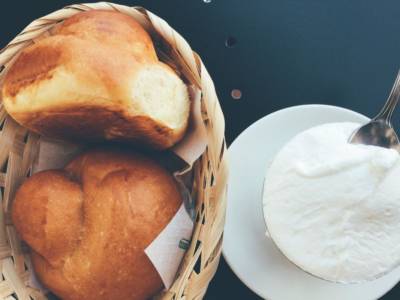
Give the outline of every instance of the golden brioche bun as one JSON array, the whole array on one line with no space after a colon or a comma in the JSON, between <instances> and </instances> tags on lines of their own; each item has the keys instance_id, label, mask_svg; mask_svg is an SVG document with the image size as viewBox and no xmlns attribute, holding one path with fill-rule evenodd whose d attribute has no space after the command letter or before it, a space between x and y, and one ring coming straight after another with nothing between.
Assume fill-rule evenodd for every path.
<instances>
[{"instance_id":1,"label":"golden brioche bun","mask_svg":"<svg viewBox=\"0 0 400 300\"><path fill-rule=\"evenodd\" d=\"M74 15L52 29L50 36L42 38L23 50L7 71L1 91L2 97L6 110L17 122L31 130L50 137L66 139L91 140L113 140L134 142L160 149L168 148L178 142L183 136L188 124L190 105L187 87L172 69L158 60L150 35L133 18L118 12L93 10Z\"/></svg>"},{"instance_id":2,"label":"golden brioche bun","mask_svg":"<svg viewBox=\"0 0 400 300\"><path fill-rule=\"evenodd\" d=\"M33 266L41 282L58 296L65 300L147 299L162 288L161 278L144 251L172 219L182 203L182 199L173 177L156 163L141 155L106 149L88 151L75 159L63 170L53 170L37 173L25 181L17 192L13 206L12 217L15 226L22 239L31 247Z\"/></svg>"}]
</instances>

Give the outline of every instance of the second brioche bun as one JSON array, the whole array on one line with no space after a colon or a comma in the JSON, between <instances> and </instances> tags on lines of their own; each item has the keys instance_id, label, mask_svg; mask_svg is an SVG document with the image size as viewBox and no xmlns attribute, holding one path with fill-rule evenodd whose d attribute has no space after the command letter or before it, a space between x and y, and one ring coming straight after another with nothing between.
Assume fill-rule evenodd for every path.
<instances>
[{"instance_id":1,"label":"second brioche bun","mask_svg":"<svg viewBox=\"0 0 400 300\"><path fill-rule=\"evenodd\" d=\"M158 60L151 38L145 30L133 18L118 12L93 10L76 14L54 28L49 36L40 39L23 50L6 73L1 92L4 105L7 111L17 122L31 130L50 137L71 139L98 140L106 139L141 143L160 149L168 148L178 142L183 136L187 127L190 107L187 86L170 67Z\"/></svg>"},{"instance_id":2,"label":"second brioche bun","mask_svg":"<svg viewBox=\"0 0 400 300\"><path fill-rule=\"evenodd\" d=\"M63 170L50 170L37 173L25 181L18 190L13 205L12 218L15 226L21 237L32 249L32 262L37 275L43 284L63 300L146 300L163 288L162 281L157 271L144 251L162 231L175 215L182 203L181 195L173 177L154 161L139 154L124 152L113 149L98 149L86 152L75 159Z\"/></svg>"}]
</instances>

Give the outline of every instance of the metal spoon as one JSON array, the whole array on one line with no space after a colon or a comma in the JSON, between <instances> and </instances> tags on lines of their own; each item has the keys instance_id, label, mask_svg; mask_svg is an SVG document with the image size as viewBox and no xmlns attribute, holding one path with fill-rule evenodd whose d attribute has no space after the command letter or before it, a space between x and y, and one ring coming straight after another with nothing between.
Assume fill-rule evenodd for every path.
<instances>
[{"instance_id":1,"label":"metal spoon","mask_svg":"<svg viewBox=\"0 0 400 300\"><path fill-rule=\"evenodd\" d=\"M373 145L382 147L395 149L400 153L400 145L398 137L391 123L391 117L400 97L400 71L399 71L389 96L384 106L377 116L373 118L370 122L357 129L351 136L349 140L350 143L357 144Z\"/></svg>"}]
</instances>

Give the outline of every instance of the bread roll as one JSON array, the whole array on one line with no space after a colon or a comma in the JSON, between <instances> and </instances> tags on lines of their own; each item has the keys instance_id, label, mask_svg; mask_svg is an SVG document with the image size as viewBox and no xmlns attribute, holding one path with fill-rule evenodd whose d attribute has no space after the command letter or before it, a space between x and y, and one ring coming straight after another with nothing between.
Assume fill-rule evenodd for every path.
<instances>
[{"instance_id":1,"label":"bread roll","mask_svg":"<svg viewBox=\"0 0 400 300\"><path fill-rule=\"evenodd\" d=\"M34 44L24 49L6 73L1 92L4 105L7 111L17 122L31 130L50 137L66 139L95 140L105 139L134 142L162 149L170 147L183 137L188 123L190 104L187 87L172 69L158 60L154 47L149 35L133 18L117 12L93 10L74 15L53 29L50 36L40 39Z\"/></svg>"},{"instance_id":2,"label":"bread roll","mask_svg":"<svg viewBox=\"0 0 400 300\"><path fill-rule=\"evenodd\" d=\"M72 300L147 299L162 288L162 281L144 251L172 219L182 203L181 197L173 177L153 161L140 155L102 149L89 151L74 160L63 170L44 171L34 175L25 181L17 192L13 206L12 218L15 226L21 237L32 248L32 262L37 275L43 284L64 300Z\"/></svg>"}]
</instances>

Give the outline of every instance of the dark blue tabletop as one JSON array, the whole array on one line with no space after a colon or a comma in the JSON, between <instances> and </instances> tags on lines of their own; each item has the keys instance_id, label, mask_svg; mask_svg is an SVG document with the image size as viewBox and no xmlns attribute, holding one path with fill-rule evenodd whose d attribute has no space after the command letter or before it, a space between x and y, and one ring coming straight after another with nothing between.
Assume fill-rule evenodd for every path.
<instances>
[{"instance_id":1,"label":"dark blue tabletop","mask_svg":"<svg viewBox=\"0 0 400 300\"><path fill-rule=\"evenodd\" d=\"M196 0L151 0L135 1L118 1L128 5L142 5L165 19L188 40L191 45L202 57L214 80L226 119L226 135L229 143L250 124L267 114L284 107L301 104L316 103L339 105L372 116L377 112L388 94L400 64L400 2L395 0L352 0L323 1L319 0L253 0L249 1L231 0ZM32 20L68 4L73 1L16 1L8 0L2 2L0 8L0 47L2 47L26 25ZM222 259L217 275L210 286L206 299L260 299L239 281ZM386 300L400 299L399 285L381 299ZM231 96L232 89L240 89L242 98L235 101ZM400 114L396 112L394 126L400 125Z\"/></svg>"}]
</instances>

